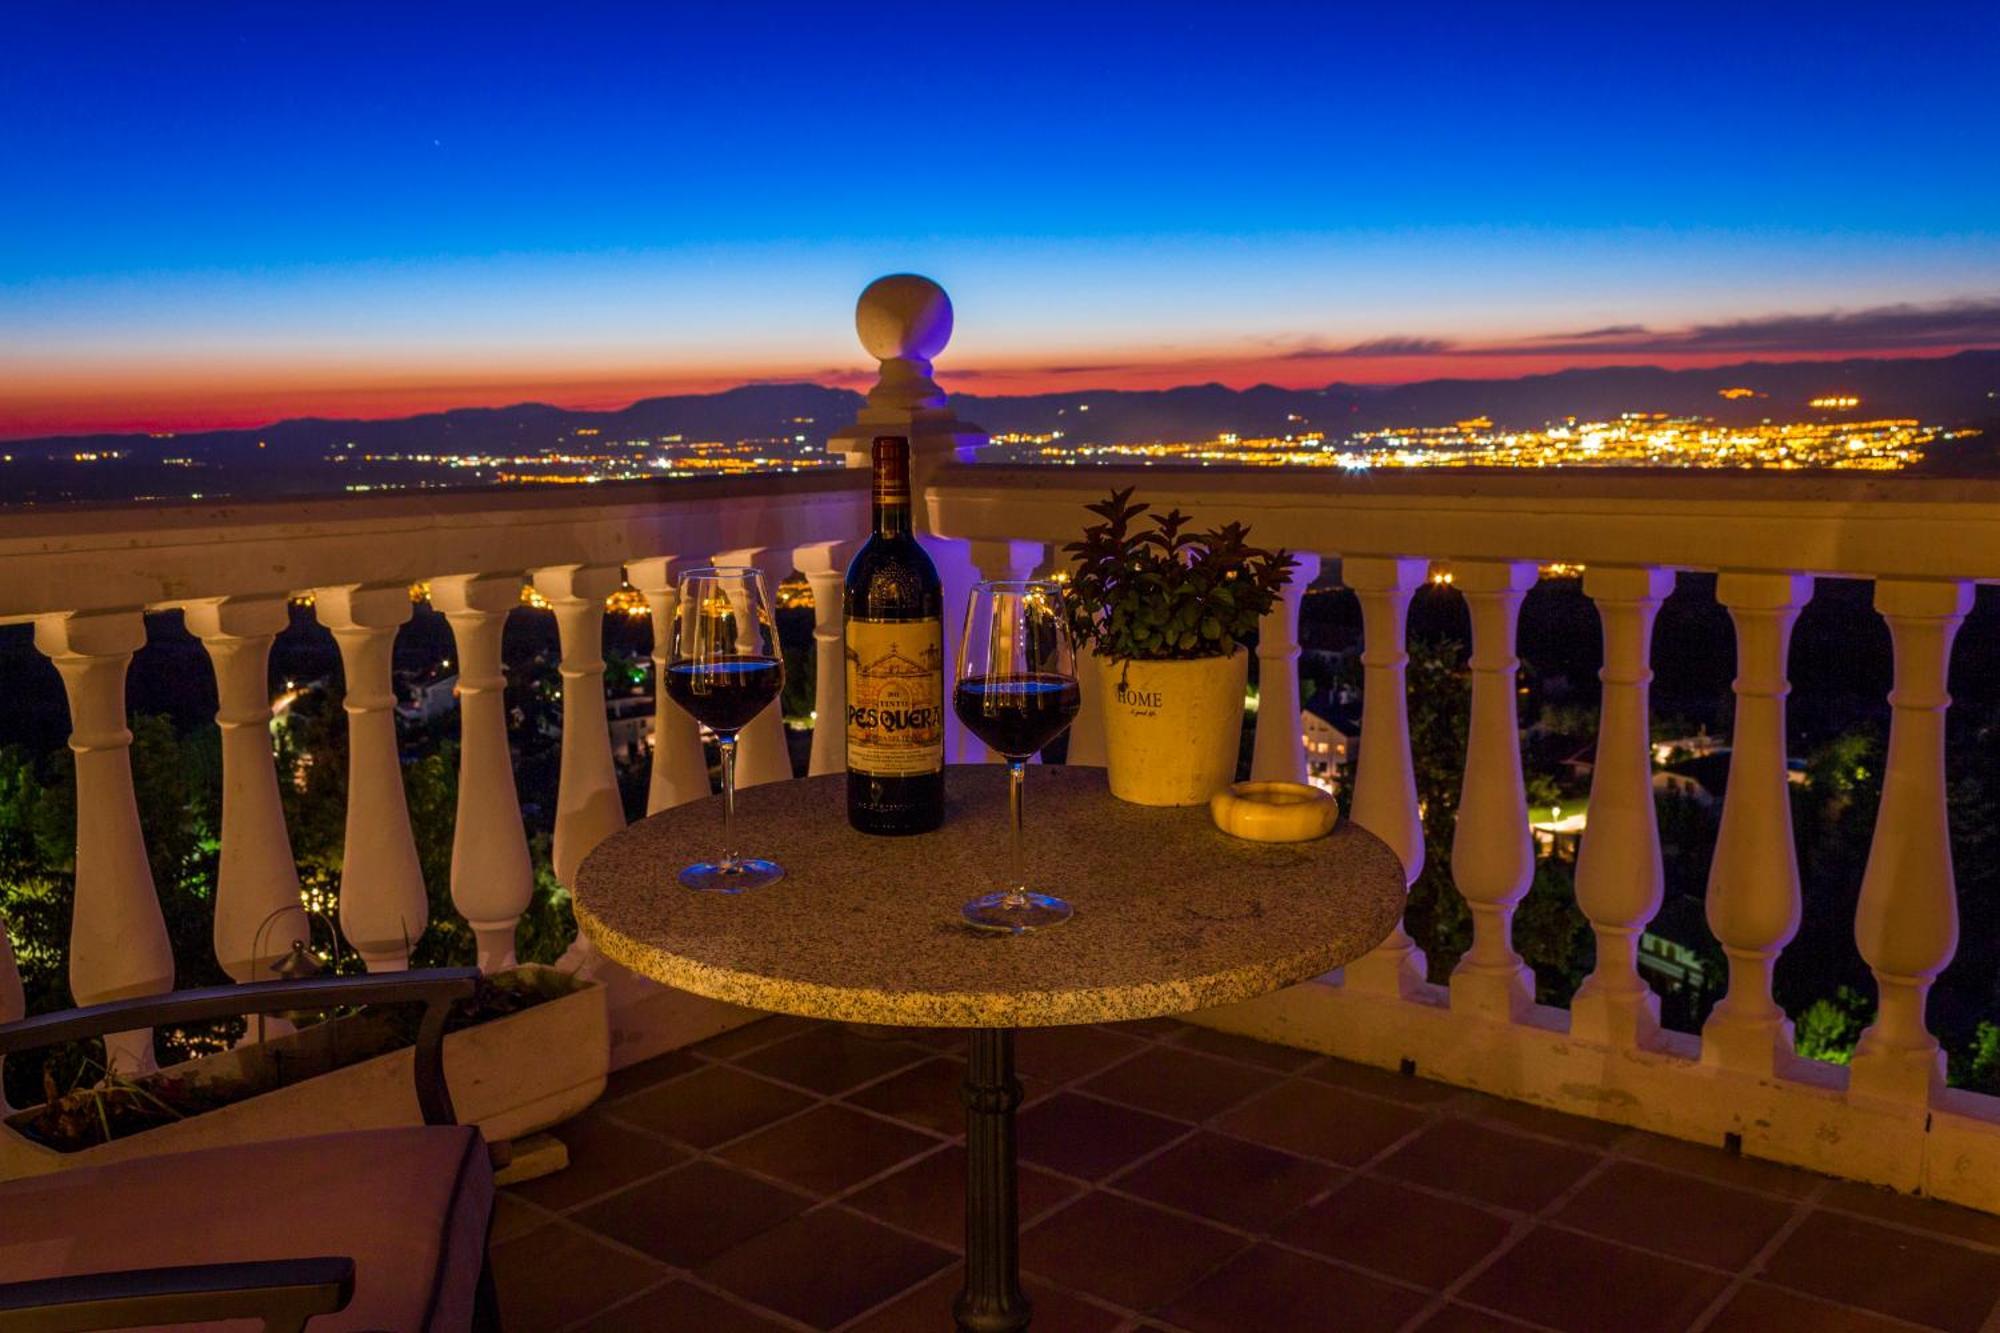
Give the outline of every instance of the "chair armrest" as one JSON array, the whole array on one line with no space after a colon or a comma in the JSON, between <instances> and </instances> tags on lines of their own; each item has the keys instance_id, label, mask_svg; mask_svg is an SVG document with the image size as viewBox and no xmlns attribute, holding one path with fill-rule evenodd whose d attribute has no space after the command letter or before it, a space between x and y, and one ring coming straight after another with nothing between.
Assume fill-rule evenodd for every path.
<instances>
[{"instance_id":1,"label":"chair armrest","mask_svg":"<svg viewBox=\"0 0 2000 1333\"><path fill-rule=\"evenodd\" d=\"M443 1073L442 1039L451 1004L472 995L481 973L474 967L236 984L137 997L40 1015L0 1027L0 1057L27 1050L139 1028L260 1013L378 1004L422 1004L425 1009L415 1049L415 1078L418 1100L426 1125L450 1125L457 1121Z\"/></svg>"},{"instance_id":2,"label":"chair armrest","mask_svg":"<svg viewBox=\"0 0 2000 1333\"><path fill-rule=\"evenodd\" d=\"M0 1284L0 1333L66 1333L228 1319L261 1319L266 1333L298 1333L312 1317L343 1310L353 1298L355 1263L346 1257L311 1258L128 1270Z\"/></svg>"}]
</instances>

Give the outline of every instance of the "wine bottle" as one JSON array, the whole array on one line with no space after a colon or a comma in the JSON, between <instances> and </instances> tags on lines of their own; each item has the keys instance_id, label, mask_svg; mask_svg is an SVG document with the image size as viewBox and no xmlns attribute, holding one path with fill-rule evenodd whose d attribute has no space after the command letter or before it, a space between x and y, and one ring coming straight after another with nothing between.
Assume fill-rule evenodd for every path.
<instances>
[{"instance_id":1,"label":"wine bottle","mask_svg":"<svg viewBox=\"0 0 2000 1333\"><path fill-rule=\"evenodd\" d=\"M847 802L850 824L863 832L888 835L921 833L941 825L944 805L943 743L945 712L942 643L942 588L936 569L912 531L908 439L885 435L872 442L874 531L849 566L844 584L845 638Z\"/></svg>"}]
</instances>

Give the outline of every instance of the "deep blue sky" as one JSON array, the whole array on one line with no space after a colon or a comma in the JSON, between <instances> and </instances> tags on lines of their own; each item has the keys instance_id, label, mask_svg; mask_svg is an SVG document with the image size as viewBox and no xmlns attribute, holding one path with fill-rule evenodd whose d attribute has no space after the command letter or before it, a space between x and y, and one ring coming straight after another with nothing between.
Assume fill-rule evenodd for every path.
<instances>
[{"instance_id":1,"label":"deep blue sky","mask_svg":"<svg viewBox=\"0 0 2000 1333\"><path fill-rule=\"evenodd\" d=\"M46 410L24 399L382 391L501 394L855 368L848 308L883 270L932 272L954 292L961 335L941 369L1105 366L1099 377L1246 370L1305 351L1306 379L1492 372L1520 340L1645 324L1668 329L1895 304L1978 306L2000 325L2000 20L1984 5L12 5L0 10L0 432ZM1352 357L1355 364L1309 363L1359 343L1480 352L1485 370L1433 366L1424 357Z\"/></svg>"}]
</instances>

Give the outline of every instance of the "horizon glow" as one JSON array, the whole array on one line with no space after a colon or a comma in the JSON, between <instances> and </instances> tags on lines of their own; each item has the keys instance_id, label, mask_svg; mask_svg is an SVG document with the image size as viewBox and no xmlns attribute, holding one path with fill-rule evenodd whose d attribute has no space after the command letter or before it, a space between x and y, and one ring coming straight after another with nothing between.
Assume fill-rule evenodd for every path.
<instances>
[{"instance_id":1,"label":"horizon glow","mask_svg":"<svg viewBox=\"0 0 2000 1333\"><path fill-rule=\"evenodd\" d=\"M1508 376L1586 365L1712 366L1742 361L1940 353L2000 343L2000 183L1989 157L2000 119L1976 74L2000 54L2000 20L1981 7L1792 14L1548 7L1531 15L1273 10L1222 28L1208 6L1163 6L1143 25L1115 10L1011 8L1006 17L898 7L833 22L815 6L700 15L638 7L566 21L528 7L170 13L132 6L112 24L64 9L0 14L0 38L16 55L0 81L0 438L101 430L190 430L307 415L377 417L532 400L590 409L774 378L866 387L873 369L852 337L852 300L881 272L926 272L953 296L958 333L937 364L945 388L975 394L1266 382L1289 387Z\"/></svg>"}]
</instances>

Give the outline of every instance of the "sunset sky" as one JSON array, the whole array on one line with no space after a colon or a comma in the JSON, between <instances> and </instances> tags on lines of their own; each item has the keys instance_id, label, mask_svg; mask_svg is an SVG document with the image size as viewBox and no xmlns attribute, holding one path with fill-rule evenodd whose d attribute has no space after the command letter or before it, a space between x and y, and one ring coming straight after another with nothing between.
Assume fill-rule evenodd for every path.
<instances>
[{"instance_id":1,"label":"sunset sky","mask_svg":"<svg viewBox=\"0 0 2000 1333\"><path fill-rule=\"evenodd\" d=\"M2000 344L2000 105L1990 93L2000 22L1986 5L1527 6L1001 5L156 5L28 3L0 12L0 435L249 424L295 415L373 416L533 399L587 407L774 377L867 383L850 319L855 294L878 273L913 269L941 280L958 306L958 334L937 367L946 387L988 393L1218 381L1307 385L1507 374L1613 361L1695 366L1758 358L1928 353Z\"/></svg>"}]
</instances>

